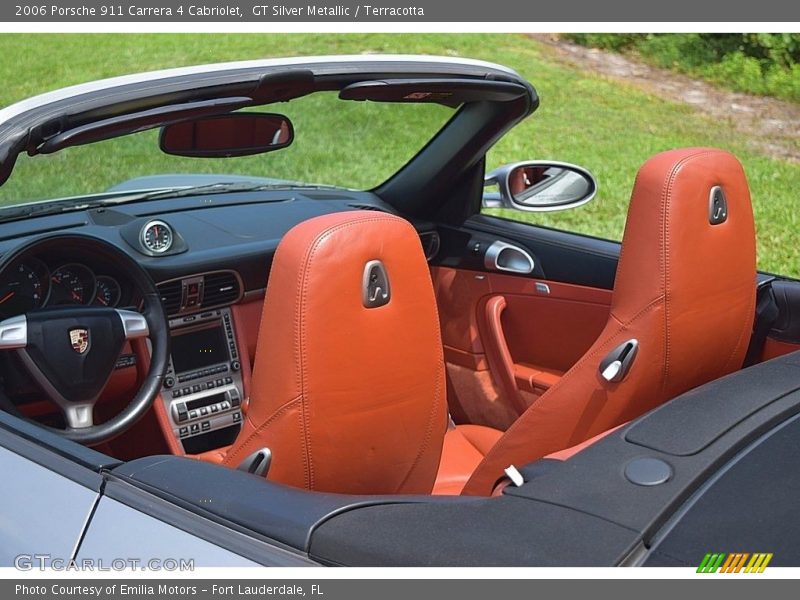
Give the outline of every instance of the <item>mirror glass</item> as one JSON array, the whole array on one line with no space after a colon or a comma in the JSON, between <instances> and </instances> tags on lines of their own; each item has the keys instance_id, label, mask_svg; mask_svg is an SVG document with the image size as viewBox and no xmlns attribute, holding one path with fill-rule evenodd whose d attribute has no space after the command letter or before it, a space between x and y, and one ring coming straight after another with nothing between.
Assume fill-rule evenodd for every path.
<instances>
[{"instance_id":1,"label":"mirror glass","mask_svg":"<svg viewBox=\"0 0 800 600\"><path fill-rule=\"evenodd\" d=\"M542 163L525 163L515 167L508 173L508 190L514 203L521 208L534 208L542 210L563 208L585 202L592 198L596 191L596 183L587 173L572 166Z\"/></svg>"},{"instance_id":2,"label":"mirror glass","mask_svg":"<svg viewBox=\"0 0 800 600\"><path fill-rule=\"evenodd\" d=\"M232 113L170 124L162 128L160 139L161 150L167 154L190 157L207 157L214 158L252 155L276 150L287 147L292 143L294 135L291 121L283 115L262 113Z\"/></svg>"}]
</instances>

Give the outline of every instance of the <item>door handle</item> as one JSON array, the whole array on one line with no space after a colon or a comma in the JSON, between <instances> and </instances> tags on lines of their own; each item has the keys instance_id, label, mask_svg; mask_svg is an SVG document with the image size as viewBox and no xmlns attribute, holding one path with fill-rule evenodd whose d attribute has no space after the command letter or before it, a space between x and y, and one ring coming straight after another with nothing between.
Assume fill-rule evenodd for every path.
<instances>
[{"instance_id":1,"label":"door handle","mask_svg":"<svg viewBox=\"0 0 800 600\"><path fill-rule=\"evenodd\" d=\"M535 264L533 258L528 252L516 246L500 241L494 241L487 249L484 256L484 265L487 269L522 274L528 274L534 271Z\"/></svg>"}]
</instances>

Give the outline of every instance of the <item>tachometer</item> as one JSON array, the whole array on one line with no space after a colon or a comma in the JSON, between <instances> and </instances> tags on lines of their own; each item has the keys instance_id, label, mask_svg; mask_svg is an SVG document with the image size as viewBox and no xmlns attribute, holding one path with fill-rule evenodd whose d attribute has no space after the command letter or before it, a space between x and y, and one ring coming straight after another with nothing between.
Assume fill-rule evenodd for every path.
<instances>
[{"instance_id":1,"label":"tachometer","mask_svg":"<svg viewBox=\"0 0 800 600\"><path fill-rule=\"evenodd\" d=\"M89 304L94 298L96 283L94 274L86 267L77 263L60 266L51 276L51 292L48 305L83 304Z\"/></svg>"},{"instance_id":2,"label":"tachometer","mask_svg":"<svg viewBox=\"0 0 800 600\"><path fill-rule=\"evenodd\" d=\"M119 283L113 278L106 276L98 276L96 282L97 283L94 298L92 303L96 305L114 307L118 306L121 296L121 289Z\"/></svg>"},{"instance_id":3,"label":"tachometer","mask_svg":"<svg viewBox=\"0 0 800 600\"><path fill-rule=\"evenodd\" d=\"M7 269L0 280L0 313L4 316L11 316L23 313L42 306L47 297L49 272L46 266L36 259L28 259Z\"/></svg>"},{"instance_id":4,"label":"tachometer","mask_svg":"<svg viewBox=\"0 0 800 600\"><path fill-rule=\"evenodd\" d=\"M165 222L158 220L149 221L142 229L141 234L141 242L146 249L154 253L160 254L169 250L172 246L174 239L173 229Z\"/></svg>"}]
</instances>

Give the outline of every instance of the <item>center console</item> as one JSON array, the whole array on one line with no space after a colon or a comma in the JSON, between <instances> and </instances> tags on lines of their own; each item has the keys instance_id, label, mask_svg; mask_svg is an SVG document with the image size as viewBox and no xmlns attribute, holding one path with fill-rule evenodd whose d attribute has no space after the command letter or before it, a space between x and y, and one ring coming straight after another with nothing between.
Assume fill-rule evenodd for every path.
<instances>
[{"instance_id":1,"label":"center console","mask_svg":"<svg viewBox=\"0 0 800 600\"><path fill-rule=\"evenodd\" d=\"M239 353L233 328L231 311L228 307L185 316L169 320L171 340L171 360L164 382L162 396L174 435L180 440L186 453L194 454L233 443L241 428L243 389Z\"/></svg>"}]
</instances>

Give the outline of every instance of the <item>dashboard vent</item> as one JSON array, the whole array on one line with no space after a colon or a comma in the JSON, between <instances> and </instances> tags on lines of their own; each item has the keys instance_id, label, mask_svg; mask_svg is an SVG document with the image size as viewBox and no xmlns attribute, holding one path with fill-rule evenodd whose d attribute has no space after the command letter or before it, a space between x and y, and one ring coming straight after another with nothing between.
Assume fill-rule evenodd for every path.
<instances>
[{"instance_id":1,"label":"dashboard vent","mask_svg":"<svg viewBox=\"0 0 800 600\"><path fill-rule=\"evenodd\" d=\"M380 212L386 213L387 211L379 207L370 204L352 203L348 204L351 208L355 208L360 210Z\"/></svg>"},{"instance_id":2,"label":"dashboard vent","mask_svg":"<svg viewBox=\"0 0 800 600\"><path fill-rule=\"evenodd\" d=\"M182 281L178 280L157 285L165 312L169 315L175 314L179 312L181 308L182 296Z\"/></svg>"},{"instance_id":3,"label":"dashboard vent","mask_svg":"<svg viewBox=\"0 0 800 600\"><path fill-rule=\"evenodd\" d=\"M441 242L439 234L435 231L425 232L420 234L420 239L425 256L428 261L429 262L435 258L439 251Z\"/></svg>"},{"instance_id":4,"label":"dashboard vent","mask_svg":"<svg viewBox=\"0 0 800 600\"><path fill-rule=\"evenodd\" d=\"M235 273L228 271L206 274L204 280L202 306L205 308L232 303L239 299L241 291L239 280Z\"/></svg>"}]
</instances>

